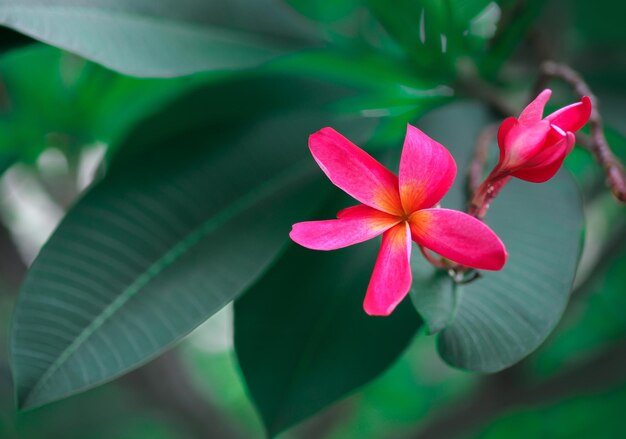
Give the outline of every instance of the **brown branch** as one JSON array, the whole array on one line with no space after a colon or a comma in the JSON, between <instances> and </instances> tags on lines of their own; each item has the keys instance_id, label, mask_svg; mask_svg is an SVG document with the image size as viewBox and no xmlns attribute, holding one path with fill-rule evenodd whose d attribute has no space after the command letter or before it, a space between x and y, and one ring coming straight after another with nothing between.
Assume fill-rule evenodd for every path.
<instances>
[{"instance_id":1,"label":"brown branch","mask_svg":"<svg viewBox=\"0 0 626 439\"><path fill-rule=\"evenodd\" d=\"M484 179L484 167L488 158L488 153L489 147L494 139L496 138L498 131L498 124L490 124L483 129L476 142L474 156L469 166L468 181L468 193L470 200Z\"/></svg>"},{"instance_id":2,"label":"brown branch","mask_svg":"<svg viewBox=\"0 0 626 439\"><path fill-rule=\"evenodd\" d=\"M589 138L577 134L577 142L588 149L603 168L607 177L607 183L615 197L622 203L626 203L626 177L623 166L611 150L604 133L602 118L598 109L598 101L588 85L578 73L568 66L550 61L547 61L541 64L539 76L535 85L535 94L544 89L552 79L558 79L568 84L579 97L588 96L592 104L592 112L589 120L590 132Z\"/></svg>"}]
</instances>

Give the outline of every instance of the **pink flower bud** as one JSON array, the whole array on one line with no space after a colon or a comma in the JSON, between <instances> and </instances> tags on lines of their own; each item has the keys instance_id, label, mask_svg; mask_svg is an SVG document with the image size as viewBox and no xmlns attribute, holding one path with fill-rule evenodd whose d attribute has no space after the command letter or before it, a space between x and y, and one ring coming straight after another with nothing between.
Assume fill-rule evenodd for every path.
<instances>
[{"instance_id":1,"label":"pink flower bud","mask_svg":"<svg viewBox=\"0 0 626 439\"><path fill-rule=\"evenodd\" d=\"M524 109L518 118L510 117L501 124L498 135L498 143L500 150L500 161L490 176L493 180L508 176L512 176L531 182L542 183L553 177L561 166L566 156L572 149L575 143L574 133L582 127L588 120L591 114L591 103L589 98L585 96L578 102L560 109L546 117L542 117L545 106L551 95L551 90L546 89L532 102Z\"/></svg>"}]
</instances>

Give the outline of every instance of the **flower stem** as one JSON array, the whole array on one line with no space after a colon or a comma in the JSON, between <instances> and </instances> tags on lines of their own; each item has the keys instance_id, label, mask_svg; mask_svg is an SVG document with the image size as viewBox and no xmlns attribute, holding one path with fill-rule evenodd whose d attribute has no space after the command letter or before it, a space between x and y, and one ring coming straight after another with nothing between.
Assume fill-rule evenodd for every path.
<instances>
[{"instance_id":1,"label":"flower stem","mask_svg":"<svg viewBox=\"0 0 626 439\"><path fill-rule=\"evenodd\" d=\"M468 213L469 214L483 221L491 203L497 196L500 191L512 177L508 175L499 176L492 173L487 178L477 189L469 204Z\"/></svg>"},{"instance_id":2,"label":"flower stem","mask_svg":"<svg viewBox=\"0 0 626 439\"><path fill-rule=\"evenodd\" d=\"M510 176L502 176L492 173L483 181L484 168L488 155L489 146L496 137L498 132L498 124L491 124L483 129L476 142L474 158L470 164L468 183L468 193L470 201L468 209L468 214L482 220L486 214L490 204L504 186L510 180Z\"/></svg>"},{"instance_id":3,"label":"flower stem","mask_svg":"<svg viewBox=\"0 0 626 439\"><path fill-rule=\"evenodd\" d=\"M474 156L470 164L468 178L468 194L469 198L472 198L483 181L484 168L488 158L488 153L489 147L494 139L496 138L498 131L498 124L490 124L483 129L476 142L475 151Z\"/></svg>"},{"instance_id":4,"label":"flower stem","mask_svg":"<svg viewBox=\"0 0 626 439\"><path fill-rule=\"evenodd\" d=\"M448 264L445 263L443 259L438 259L433 256L426 248L420 245L418 245L420 251L425 258L429 263L437 268L448 269L450 268Z\"/></svg>"}]
</instances>

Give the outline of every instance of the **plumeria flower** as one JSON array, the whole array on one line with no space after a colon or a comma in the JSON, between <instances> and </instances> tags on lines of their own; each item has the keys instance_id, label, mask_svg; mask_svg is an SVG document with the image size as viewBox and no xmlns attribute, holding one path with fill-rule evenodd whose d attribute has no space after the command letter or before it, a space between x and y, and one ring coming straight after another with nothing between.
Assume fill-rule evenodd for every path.
<instances>
[{"instance_id":1,"label":"plumeria flower","mask_svg":"<svg viewBox=\"0 0 626 439\"><path fill-rule=\"evenodd\" d=\"M292 240L307 248L317 250L334 250L365 241L382 234L382 242L365 298L364 309L370 315L388 316L407 294L412 282L410 259L412 241L458 264L478 269L497 270L502 269L507 257L504 245L494 232L482 222L462 212L435 207L450 188L456 175L456 163L447 149L409 124L404 143L398 177L361 149L332 128L325 128L310 136L309 147L314 158L322 170L335 185L362 203L338 212L337 219L296 223L290 234Z\"/></svg>"},{"instance_id":2,"label":"plumeria flower","mask_svg":"<svg viewBox=\"0 0 626 439\"><path fill-rule=\"evenodd\" d=\"M525 108L517 119L513 117L508 118L501 124L498 134L498 143L500 150L500 160L492 174L492 179L509 175L531 182L539 183L547 181L554 176L575 144L575 137L574 133L586 124L591 114L591 103L589 98L585 96L581 101L560 109L543 119L544 108L552 93L550 89L546 89L538 95L536 99Z\"/></svg>"}]
</instances>

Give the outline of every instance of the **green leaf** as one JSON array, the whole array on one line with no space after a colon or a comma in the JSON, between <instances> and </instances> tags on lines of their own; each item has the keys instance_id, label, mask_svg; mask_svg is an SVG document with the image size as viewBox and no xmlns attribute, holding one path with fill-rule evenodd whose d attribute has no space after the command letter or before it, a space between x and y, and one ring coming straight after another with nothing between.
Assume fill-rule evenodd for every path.
<instances>
[{"instance_id":1,"label":"green leaf","mask_svg":"<svg viewBox=\"0 0 626 439\"><path fill-rule=\"evenodd\" d=\"M441 356L452 365L478 371L493 372L512 365L537 348L558 323L568 301L581 250L581 234L583 225L582 204L577 188L567 173L561 172L547 184L535 185L519 181L512 181L493 204L488 215L488 222L506 244L510 258L503 270L493 273L484 272L484 278L465 286L456 317L452 325L443 332L438 342Z\"/></svg>"},{"instance_id":2,"label":"green leaf","mask_svg":"<svg viewBox=\"0 0 626 439\"><path fill-rule=\"evenodd\" d=\"M514 179L504 189L492 204L486 220L507 246L509 258L503 270L496 272L482 271L482 278L463 286L463 291L455 318L451 325L440 334L438 345L440 353L447 362L454 366L477 371L494 372L514 364L537 348L554 328L561 316L567 303L576 271L582 244L583 216L581 199L577 186L565 170L545 184L533 184ZM429 135L450 148L456 158L459 169L466 169L472 154L472 141L486 121L482 108L472 105L456 105L430 115L426 123ZM465 180L457 177L454 188L444 200L443 206L462 209L464 205ZM450 124L454 124L454 131L449 129Z\"/></svg>"},{"instance_id":3,"label":"green leaf","mask_svg":"<svg viewBox=\"0 0 626 439\"><path fill-rule=\"evenodd\" d=\"M235 345L237 354L249 391L258 408L269 435L273 436L313 414L373 379L389 367L406 348L420 324L419 317L407 302L398 307L390 318L374 318L365 314L362 304L377 252L377 243L370 242L353 247L332 252L315 252L294 245L264 277L242 298L235 302Z\"/></svg>"},{"instance_id":4,"label":"green leaf","mask_svg":"<svg viewBox=\"0 0 626 439\"><path fill-rule=\"evenodd\" d=\"M443 1L437 0L398 0L391 4L383 0L367 0L373 12L387 31L405 50L408 55L420 68L420 72L426 72L448 78L455 77L455 61L459 56L472 54L477 51L475 46L482 50L487 40L493 36L500 10L496 3L486 0L472 0L468 1L454 0Z\"/></svg>"},{"instance_id":5,"label":"green leaf","mask_svg":"<svg viewBox=\"0 0 626 439\"><path fill-rule=\"evenodd\" d=\"M573 22L569 30L571 33L570 40L573 46L579 49L584 49L591 50L601 48L605 50L611 47L619 51L626 40L626 33L623 28L621 19L626 13L626 5L620 2L613 2L609 0L603 0L593 3L581 0L575 0L570 6Z\"/></svg>"},{"instance_id":6,"label":"green leaf","mask_svg":"<svg viewBox=\"0 0 626 439\"><path fill-rule=\"evenodd\" d=\"M235 342L240 364L250 391L270 435L280 432L325 407L388 367L405 346L397 341L407 330L390 327L374 331L372 326L389 320L367 317L360 309L375 254L374 246L370 243L333 252L314 252L298 248L289 251L235 306ZM577 188L567 174L562 173L549 183L541 185L513 182L493 204L487 220L507 244L511 259L502 272L482 272L483 278L463 286L463 294L456 290L445 272L438 274L414 254L414 278L412 295L431 333L440 331L439 348L442 357L453 366L482 371L494 371L510 365L527 355L545 339L561 316L569 294L579 255L582 214ZM428 115L420 126L452 150L462 170L472 157L471 143L488 119L480 106L464 104L451 106ZM456 185L444 201L444 206L463 208L465 179L458 178ZM406 302L388 319L412 320ZM382 350L372 354L372 347Z\"/></svg>"},{"instance_id":7,"label":"green leaf","mask_svg":"<svg viewBox=\"0 0 626 439\"><path fill-rule=\"evenodd\" d=\"M580 263L570 308L555 333L541 350L532 357L533 374L544 377L575 364L579 364L598 354L599 349L621 340L626 332L626 316L622 311L626 305L626 295L624 291L626 280L626 206L619 204L606 189L590 203L586 203L585 208L586 223L585 248Z\"/></svg>"},{"instance_id":8,"label":"green leaf","mask_svg":"<svg viewBox=\"0 0 626 439\"><path fill-rule=\"evenodd\" d=\"M323 94L337 94L309 83L285 78L245 78L221 83L191 93L139 127L113 161L109 173L67 215L31 267L17 303L11 335L12 362L19 407L33 407L103 383L153 358L244 291L281 251L288 238L289 226L298 219L309 215L323 199L324 191L320 192L319 175L308 155L306 135L331 122L329 115L312 110ZM242 107L248 109L247 120L239 121Z\"/></svg>"},{"instance_id":9,"label":"green leaf","mask_svg":"<svg viewBox=\"0 0 626 439\"><path fill-rule=\"evenodd\" d=\"M389 58L370 51L349 52L332 50L307 50L279 59L269 64L269 71L292 72L335 83L357 88L360 92L337 101L334 105L334 109L341 113L356 114L363 118L380 119L381 123L369 145L371 149L378 148L387 148L391 145L401 145L407 124L427 111L452 99L453 91L441 78L425 79L415 75L414 69L404 61Z\"/></svg>"},{"instance_id":10,"label":"green leaf","mask_svg":"<svg viewBox=\"0 0 626 439\"><path fill-rule=\"evenodd\" d=\"M515 52L518 47L524 42L529 31L539 21L541 13L548 4L547 2L540 0L528 0L522 3L515 0L502 0L498 2L502 8L501 19L497 23L497 31L490 43L488 52L478 62L481 72L487 77L495 81L501 68L504 64Z\"/></svg>"},{"instance_id":11,"label":"green leaf","mask_svg":"<svg viewBox=\"0 0 626 439\"><path fill-rule=\"evenodd\" d=\"M409 293L413 304L424 321L427 329L427 334L431 335L439 332L446 328L454 319L458 306L461 286L453 281L446 271L435 268L429 264L420 256L416 254L411 261L413 280L412 288Z\"/></svg>"},{"instance_id":12,"label":"green leaf","mask_svg":"<svg viewBox=\"0 0 626 439\"><path fill-rule=\"evenodd\" d=\"M67 155L77 155L82 147L99 142L105 143L114 149L130 128L140 120L156 112L159 108L191 88L215 80L216 75L197 75L191 78L169 79L138 79L120 75L68 53L52 47L37 44L7 53L0 58L0 73L4 86L5 102L0 102L0 151L19 160L30 163L34 162L42 151L49 147L57 148Z\"/></svg>"},{"instance_id":13,"label":"green leaf","mask_svg":"<svg viewBox=\"0 0 626 439\"><path fill-rule=\"evenodd\" d=\"M230 1L227 7L222 2L190 0L97 0L79 3L75 0L0 0L0 23L39 40L67 50L120 72L142 77L168 77L186 75L202 71L224 69L238 69L257 65L279 54L288 47L281 38L310 39L311 32L306 23L298 19L298 15L274 0L258 0L254 2Z\"/></svg>"},{"instance_id":14,"label":"green leaf","mask_svg":"<svg viewBox=\"0 0 626 439\"><path fill-rule=\"evenodd\" d=\"M300 13L309 18L322 22L334 22L346 17L358 7L362 2L362 0L286 0L287 3Z\"/></svg>"}]
</instances>

